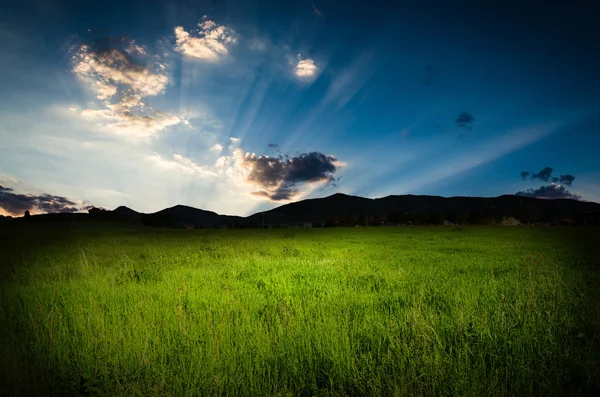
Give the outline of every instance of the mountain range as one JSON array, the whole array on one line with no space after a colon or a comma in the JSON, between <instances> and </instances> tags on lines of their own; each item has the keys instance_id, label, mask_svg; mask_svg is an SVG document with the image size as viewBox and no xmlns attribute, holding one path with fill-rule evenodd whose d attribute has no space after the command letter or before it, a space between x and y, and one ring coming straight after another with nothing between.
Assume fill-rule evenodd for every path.
<instances>
[{"instance_id":1,"label":"mountain range","mask_svg":"<svg viewBox=\"0 0 600 397\"><path fill-rule=\"evenodd\" d=\"M223 215L213 212L182 205L173 206L154 213L141 213L124 206L111 210L95 208L90 209L88 214L47 214L30 216L31 219L45 220L72 219L83 220L88 219L131 223L157 227L190 228L220 228L291 226L307 225L324 226L391 223L440 223L445 220L462 223L493 223L507 217L515 217L524 222L549 222L570 221L593 214L594 220L600 212L600 204L596 203L567 199L543 199L511 195L505 195L493 198L471 197L449 197L414 195L393 195L381 198L373 199L338 193L324 198L308 199L283 205L268 211L260 212L246 217Z\"/></svg>"}]
</instances>

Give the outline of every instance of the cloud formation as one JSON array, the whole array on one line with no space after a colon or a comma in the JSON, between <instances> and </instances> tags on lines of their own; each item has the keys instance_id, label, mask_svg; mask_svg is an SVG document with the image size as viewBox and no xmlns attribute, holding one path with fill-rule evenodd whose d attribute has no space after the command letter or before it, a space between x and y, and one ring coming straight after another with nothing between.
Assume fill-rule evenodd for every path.
<instances>
[{"instance_id":1,"label":"cloud formation","mask_svg":"<svg viewBox=\"0 0 600 397\"><path fill-rule=\"evenodd\" d=\"M553 183L552 184L543 186L537 189L529 189L524 191L520 191L516 193L516 195L523 196L539 198L552 199L573 199L577 200L581 199L581 196L572 193L567 190L564 186Z\"/></svg>"},{"instance_id":2,"label":"cloud formation","mask_svg":"<svg viewBox=\"0 0 600 397\"><path fill-rule=\"evenodd\" d=\"M570 174L564 174L557 177L552 177L553 168L547 166L538 172L521 171L520 175L522 180L527 180L529 176L531 180L539 180L551 183L548 185L544 185L536 189L533 188L515 193L516 195L540 198L545 198L549 199L556 198L565 198L578 200L582 197L572 193L566 189L564 185L571 186L576 177Z\"/></svg>"},{"instance_id":3,"label":"cloud formation","mask_svg":"<svg viewBox=\"0 0 600 397\"><path fill-rule=\"evenodd\" d=\"M295 68L295 74L298 78L308 80L313 80L316 75L317 71L317 67L312 59L308 59L301 60L299 56L298 62Z\"/></svg>"},{"instance_id":4,"label":"cloud formation","mask_svg":"<svg viewBox=\"0 0 600 397\"><path fill-rule=\"evenodd\" d=\"M285 156L272 157L264 155L258 156L253 153L246 153L239 148L234 150L232 156L222 156L217 162L215 166L231 178L248 183L260 190L251 193L255 196L265 198L273 201L290 200L300 193L300 185L316 183L332 184L338 180L333 176L337 170L345 165L337 160L336 156L315 152L305 153L294 156Z\"/></svg>"},{"instance_id":5,"label":"cloud formation","mask_svg":"<svg viewBox=\"0 0 600 397\"><path fill-rule=\"evenodd\" d=\"M73 73L94 92L101 105L99 109L85 109L81 112L81 116L107 126L114 132L121 135L137 137L146 137L182 121L179 117L154 110L145 101L146 97L156 96L164 92L169 80L165 72L165 65L157 62L149 62L143 65L141 61L149 58L145 49L131 40L123 39L119 42L112 42L113 47L84 44L77 47L72 57ZM133 54L139 58L134 59Z\"/></svg>"},{"instance_id":6,"label":"cloud formation","mask_svg":"<svg viewBox=\"0 0 600 397\"><path fill-rule=\"evenodd\" d=\"M210 61L217 61L224 55L228 54L228 47L237 41L235 32L231 29L223 25L219 25L213 21L209 20L205 15L198 24L199 29L197 38L185 31L183 27L179 26L174 29L176 38L176 42L175 49L187 56Z\"/></svg>"},{"instance_id":7,"label":"cloud formation","mask_svg":"<svg viewBox=\"0 0 600 397\"><path fill-rule=\"evenodd\" d=\"M254 183L264 190L252 194L266 197L273 201L288 200L294 197L298 192L297 185L304 183L322 182L331 183L335 181L333 175L341 165L335 157L316 152L302 154L287 159L259 156L247 153L244 158L244 166L250 171L246 178L250 182Z\"/></svg>"},{"instance_id":8,"label":"cloud formation","mask_svg":"<svg viewBox=\"0 0 600 397\"><path fill-rule=\"evenodd\" d=\"M557 184L561 184L571 186L575 179L575 176L568 174L563 174L557 177L552 175L554 171L552 167L545 167L538 172L521 171L521 178L524 180L530 176L532 180L536 179L541 180L545 182L551 182Z\"/></svg>"},{"instance_id":9,"label":"cloud formation","mask_svg":"<svg viewBox=\"0 0 600 397\"><path fill-rule=\"evenodd\" d=\"M25 211L37 213L42 212L48 213L61 212L66 212L71 213L81 211L82 207L75 202L64 197L47 194L36 195L15 193L13 189L0 185L0 207L5 211L11 215L18 216L23 215Z\"/></svg>"},{"instance_id":10,"label":"cloud formation","mask_svg":"<svg viewBox=\"0 0 600 397\"><path fill-rule=\"evenodd\" d=\"M456 125L460 128L466 129L470 131L472 130L472 125L475 119L473 115L468 112L464 111L460 113L455 121Z\"/></svg>"}]
</instances>

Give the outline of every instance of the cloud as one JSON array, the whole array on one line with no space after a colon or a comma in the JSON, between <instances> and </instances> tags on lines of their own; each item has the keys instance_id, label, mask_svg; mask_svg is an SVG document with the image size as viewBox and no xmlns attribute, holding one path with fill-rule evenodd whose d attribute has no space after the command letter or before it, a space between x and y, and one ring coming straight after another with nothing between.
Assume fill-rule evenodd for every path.
<instances>
[{"instance_id":1,"label":"cloud","mask_svg":"<svg viewBox=\"0 0 600 397\"><path fill-rule=\"evenodd\" d=\"M538 179L546 182L550 181L551 176L554 170L550 167L546 167L537 173L531 173L531 179Z\"/></svg>"},{"instance_id":2,"label":"cloud","mask_svg":"<svg viewBox=\"0 0 600 397\"><path fill-rule=\"evenodd\" d=\"M77 46L72 57L73 72L81 81L87 84L100 102L100 108L82 110L80 114L82 117L108 127L111 131L119 135L134 137L146 137L182 121L179 116L164 113L155 110L145 102L145 98L162 94L166 89L169 80L165 72L165 65L158 62L149 62L145 65L141 62L149 57L145 49L136 44L134 40L122 40L111 47L85 44ZM122 48L116 47L118 43ZM137 60L132 56L137 55Z\"/></svg>"},{"instance_id":3,"label":"cloud","mask_svg":"<svg viewBox=\"0 0 600 397\"><path fill-rule=\"evenodd\" d=\"M540 172L534 172L522 171L521 176L524 181L529 176L531 176L531 179L538 179L547 182L551 182L557 184L562 184L566 185L571 186L575 179L575 176L568 174L564 174L557 177L553 177L552 174L554 170L550 167L544 167Z\"/></svg>"},{"instance_id":4,"label":"cloud","mask_svg":"<svg viewBox=\"0 0 600 397\"><path fill-rule=\"evenodd\" d=\"M575 176L568 174L564 174L557 177L552 177L553 168L547 166L538 172L521 171L521 177L524 181L530 176L532 180L541 180L545 182L552 182L548 185L544 185L537 189L530 189L517 192L516 195L543 198L567 198L579 200L581 196L571 193L563 185L571 186L575 179Z\"/></svg>"},{"instance_id":5,"label":"cloud","mask_svg":"<svg viewBox=\"0 0 600 397\"><path fill-rule=\"evenodd\" d=\"M581 199L581 196L574 194L570 192L563 186L558 184L552 183L552 184L541 187L537 189L529 189L524 191L520 191L514 194L521 196L549 199L558 199L562 198L567 199L573 199L577 200Z\"/></svg>"},{"instance_id":6,"label":"cloud","mask_svg":"<svg viewBox=\"0 0 600 397\"><path fill-rule=\"evenodd\" d=\"M317 67L312 59L308 59L301 60L299 55L298 62L295 68L295 74L298 78L302 79L311 80L315 78L317 71Z\"/></svg>"},{"instance_id":7,"label":"cloud","mask_svg":"<svg viewBox=\"0 0 600 397\"><path fill-rule=\"evenodd\" d=\"M80 211L84 208L75 202L64 197L47 194L36 195L15 193L13 189L0 185L0 208L12 215L23 215L26 210L34 213L63 212L71 213Z\"/></svg>"},{"instance_id":8,"label":"cloud","mask_svg":"<svg viewBox=\"0 0 600 397\"><path fill-rule=\"evenodd\" d=\"M223 150L223 146L220 144L215 144L210 147L210 151L214 152L218 154L220 154Z\"/></svg>"},{"instance_id":9,"label":"cloud","mask_svg":"<svg viewBox=\"0 0 600 397\"><path fill-rule=\"evenodd\" d=\"M198 24L199 28L198 37L193 36L184 30L181 26L175 27L176 42L175 49L187 56L210 61L217 61L224 55L228 54L228 46L235 43L237 41L235 33L232 29L209 20L204 16Z\"/></svg>"},{"instance_id":10,"label":"cloud","mask_svg":"<svg viewBox=\"0 0 600 397\"><path fill-rule=\"evenodd\" d=\"M302 154L284 159L280 157L258 156L248 153L243 157L242 166L249 171L246 176L246 180L263 189L252 194L268 198L273 201L290 200L299 192L297 185L305 183L325 182L330 183L337 181L333 176L337 169L343 166L334 156L315 152Z\"/></svg>"},{"instance_id":11,"label":"cloud","mask_svg":"<svg viewBox=\"0 0 600 397\"><path fill-rule=\"evenodd\" d=\"M455 121L456 125L460 128L463 128L468 130L472 130L472 125L475 119L473 115L468 112L464 111L459 114L459 115Z\"/></svg>"},{"instance_id":12,"label":"cloud","mask_svg":"<svg viewBox=\"0 0 600 397\"><path fill-rule=\"evenodd\" d=\"M315 4L313 4L312 7L313 7L313 11L314 11L316 15L321 16L322 16L322 12L317 8Z\"/></svg>"},{"instance_id":13,"label":"cloud","mask_svg":"<svg viewBox=\"0 0 600 397\"><path fill-rule=\"evenodd\" d=\"M211 171L208 167L199 165L194 162L190 159L178 154L174 154L172 159L165 158L157 153L147 157L156 167L161 169L181 172L187 174L194 174L206 176L216 176L215 172Z\"/></svg>"},{"instance_id":14,"label":"cloud","mask_svg":"<svg viewBox=\"0 0 600 397\"><path fill-rule=\"evenodd\" d=\"M565 175L560 175L558 181L560 184L564 184L570 186L573 182L575 178L573 175L567 174Z\"/></svg>"},{"instance_id":15,"label":"cloud","mask_svg":"<svg viewBox=\"0 0 600 397\"><path fill-rule=\"evenodd\" d=\"M241 138L231 137L229 139L231 143L228 147L231 150L235 150L239 145L241 140L239 139Z\"/></svg>"},{"instance_id":16,"label":"cloud","mask_svg":"<svg viewBox=\"0 0 600 397\"><path fill-rule=\"evenodd\" d=\"M272 201L290 200L301 194L301 186L307 184L323 183L330 185L337 181L334 175L337 170L346 165L338 161L334 155L327 155L317 152L305 153L294 156L284 156L272 157L264 155L258 156L253 153L245 152L240 148L236 148L230 156L223 156L218 159L215 165L216 170L235 184L244 184L259 190L250 193L255 196L268 199Z\"/></svg>"},{"instance_id":17,"label":"cloud","mask_svg":"<svg viewBox=\"0 0 600 397\"><path fill-rule=\"evenodd\" d=\"M279 146L278 144L274 143L269 143L268 146L270 148L278 148Z\"/></svg>"}]
</instances>

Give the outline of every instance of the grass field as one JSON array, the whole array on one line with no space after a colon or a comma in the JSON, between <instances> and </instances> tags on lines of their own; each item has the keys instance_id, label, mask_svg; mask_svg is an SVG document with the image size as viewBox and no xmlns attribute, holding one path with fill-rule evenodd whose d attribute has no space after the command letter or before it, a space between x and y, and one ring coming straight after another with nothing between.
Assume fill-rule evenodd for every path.
<instances>
[{"instance_id":1,"label":"grass field","mask_svg":"<svg viewBox=\"0 0 600 397\"><path fill-rule=\"evenodd\" d=\"M0 395L165 395L300 396L417 395L421 396L600 395L600 300L598 262L600 230L570 228L418 227L258 230L162 230L82 225L71 226L20 227L0 230L2 248L0 280Z\"/></svg>"}]
</instances>

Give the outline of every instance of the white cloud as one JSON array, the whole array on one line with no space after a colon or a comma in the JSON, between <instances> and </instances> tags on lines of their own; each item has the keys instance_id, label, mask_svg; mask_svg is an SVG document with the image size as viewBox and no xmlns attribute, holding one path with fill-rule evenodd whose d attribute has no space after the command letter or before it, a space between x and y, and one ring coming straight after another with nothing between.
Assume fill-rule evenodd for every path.
<instances>
[{"instance_id":1,"label":"white cloud","mask_svg":"<svg viewBox=\"0 0 600 397\"><path fill-rule=\"evenodd\" d=\"M218 154L220 154L222 152L223 148L223 146L219 144L215 144L210 147L210 150Z\"/></svg>"},{"instance_id":2,"label":"white cloud","mask_svg":"<svg viewBox=\"0 0 600 397\"><path fill-rule=\"evenodd\" d=\"M136 138L143 138L183 121L179 116L158 112L151 108L145 101L147 97L160 95L165 91L169 80L164 70L164 65L155 62L144 65L133 58L132 53L143 57L148 55L143 47L139 46L133 41L122 43L129 46L123 50L115 48L101 51L95 51L89 46L84 44L78 47L72 58L73 64L73 71L80 80L88 85L100 102L99 108L90 108L82 110L80 115L86 119L95 121L117 135Z\"/></svg>"},{"instance_id":3,"label":"white cloud","mask_svg":"<svg viewBox=\"0 0 600 397\"><path fill-rule=\"evenodd\" d=\"M217 24L204 16L202 21L198 24L199 28L198 38L193 36L180 26L175 27L176 42L175 49L185 55L196 58L212 61L216 61L222 56L228 54L228 46L235 43L237 39L233 30L225 26Z\"/></svg>"},{"instance_id":4,"label":"white cloud","mask_svg":"<svg viewBox=\"0 0 600 397\"><path fill-rule=\"evenodd\" d=\"M235 150L239 145L240 143L240 139L235 137L234 137L229 138L229 139L231 143L228 148L231 150Z\"/></svg>"},{"instance_id":5,"label":"white cloud","mask_svg":"<svg viewBox=\"0 0 600 397\"><path fill-rule=\"evenodd\" d=\"M166 170L182 172L186 174L195 174L207 176L216 176L216 173L212 171L207 167L198 165L191 160L179 154L174 154L172 160L155 153L154 155L148 156L148 159L156 166L161 169Z\"/></svg>"},{"instance_id":6,"label":"white cloud","mask_svg":"<svg viewBox=\"0 0 600 397\"><path fill-rule=\"evenodd\" d=\"M295 75L300 78L305 79L310 79L314 78L317 72L317 67L312 59L308 59L301 60L299 59L295 69Z\"/></svg>"},{"instance_id":7,"label":"white cloud","mask_svg":"<svg viewBox=\"0 0 600 397\"><path fill-rule=\"evenodd\" d=\"M146 55L146 50L144 46L136 45L135 40L131 40L128 47L126 48L126 52L130 54Z\"/></svg>"}]
</instances>

